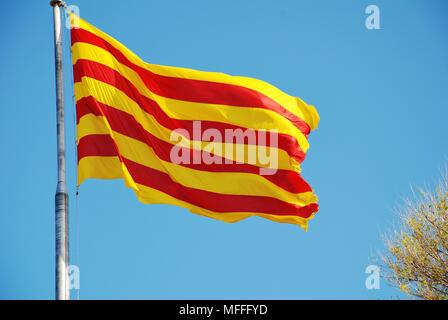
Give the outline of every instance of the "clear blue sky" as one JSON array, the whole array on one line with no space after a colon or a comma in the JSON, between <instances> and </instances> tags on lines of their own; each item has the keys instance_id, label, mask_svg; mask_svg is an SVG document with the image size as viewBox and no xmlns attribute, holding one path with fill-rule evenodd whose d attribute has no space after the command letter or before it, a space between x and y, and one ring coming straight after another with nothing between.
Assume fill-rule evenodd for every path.
<instances>
[{"instance_id":1,"label":"clear blue sky","mask_svg":"<svg viewBox=\"0 0 448 320\"><path fill-rule=\"evenodd\" d=\"M321 208L306 233L297 227L254 218L235 224L228 224L192 214L181 208L163 205L142 205L121 181L89 181L81 186L77 210L75 206L75 132L68 42L65 46L68 166L72 263L81 267L81 298L333 298L386 299L402 297L399 292L382 282L380 290L366 290L364 283L366 266L375 261L376 252L383 250L381 235L397 221L394 210L411 192L409 187L434 183L448 156L448 45L446 41L448 26L446 1L348 1L196 1L80 1L72 2L81 8L81 17L118 39L147 61L260 78L316 106L321 116L320 128L310 135L311 148L303 167L304 176L318 193ZM2 44L0 59L1 116L0 121L1 161L0 200L0 298L54 298L54 197L56 174L55 105L52 12L47 0L37 1L0 1L0 25ZM367 4L377 4L381 11L381 30L368 31L364 25Z\"/></svg>"}]
</instances>

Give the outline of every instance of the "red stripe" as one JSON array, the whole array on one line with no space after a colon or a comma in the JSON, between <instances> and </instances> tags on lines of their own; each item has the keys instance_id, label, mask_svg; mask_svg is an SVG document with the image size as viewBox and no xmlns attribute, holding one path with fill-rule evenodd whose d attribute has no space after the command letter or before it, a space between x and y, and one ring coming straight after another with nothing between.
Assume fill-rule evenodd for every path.
<instances>
[{"instance_id":1,"label":"red stripe","mask_svg":"<svg viewBox=\"0 0 448 320\"><path fill-rule=\"evenodd\" d=\"M77 103L77 110L84 110L83 115L88 111L97 116L104 116L114 131L142 142L151 147L159 158L171 163L170 154L173 145L169 143L159 139L143 128L132 115L101 103L90 96L80 99ZM198 170L214 172L238 172L255 174L259 174L259 167L253 165L237 163L231 164L225 164L223 158L215 157L221 159L222 164L217 163L211 164L193 164L193 154L201 156L200 152L186 148L182 148L182 151L190 155L190 164L179 164L183 166ZM290 192L295 193L309 192L311 189L304 179L295 171L283 170L278 170L274 175L262 175L262 177L282 188ZM78 152L78 162L82 157L80 152Z\"/></svg>"},{"instance_id":2,"label":"red stripe","mask_svg":"<svg viewBox=\"0 0 448 320\"><path fill-rule=\"evenodd\" d=\"M124 159L124 163L133 177L135 182L159 190L172 196L178 199L215 212L244 212L263 213L277 215L297 215L305 218L309 217L312 213L317 211L317 204L312 204L302 207L279 200L274 198L258 196L220 194L212 192L186 187L179 184L171 179L168 174L146 167L126 159Z\"/></svg>"},{"instance_id":3,"label":"red stripe","mask_svg":"<svg viewBox=\"0 0 448 320\"><path fill-rule=\"evenodd\" d=\"M145 186L156 189L178 199L209 210L217 212L240 212L263 213L277 215L293 215L307 218L313 213L317 211L318 207L315 203L302 207L273 198L260 196L234 195L221 194L187 187L183 186L172 180L168 174L159 171L134 162L123 157L120 157L130 173L134 181ZM110 155L116 151L114 143L111 137L107 135L90 135L80 139L78 147L78 153L87 156L102 156L105 154ZM97 148L92 148L91 145L101 146ZM104 151L108 148L108 152Z\"/></svg>"},{"instance_id":4,"label":"red stripe","mask_svg":"<svg viewBox=\"0 0 448 320\"><path fill-rule=\"evenodd\" d=\"M302 119L298 117L270 98L259 92L248 88L236 85L209 81L188 79L164 76L156 74L129 61L125 55L104 39L86 30L71 28L71 37L72 45L77 42L82 42L94 45L104 49L111 53L119 62L127 66L137 72L147 87L153 92L157 94L168 98L201 103L229 105L235 106L260 108L274 111L290 121L295 126L306 136L310 133L310 126Z\"/></svg>"},{"instance_id":5,"label":"red stripe","mask_svg":"<svg viewBox=\"0 0 448 320\"><path fill-rule=\"evenodd\" d=\"M140 94L134 85L115 70L97 62L81 59L73 66L74 70L74 82L80 82L82 77L87 76L111 85L122 91L131 99L135 102L146 112L150 114L163 126L169 129L174 130L180 128L187 130L192 138L193 136L193 121L172 119L166 114L154 100ZM301 149L296 139L288 134L277 134L278 140L278 147L286 152L300 164L305 158L305 154ZM239 127L223 123L207 121L201 121L202 130L211 129L216 129L225 137L225 130L229 129L233 130L237 129L246 130L246 128ZM271 146L270 137L268 133L266 143L260 143L260 145ZM78 111L78 120L83 114L82 109ZM253 129L255 133L258 137L258 131Z\"/></svg>"},{"instance_id":6,"label":"red stripe","mask_svg":"<svg viewBox=\"0 0 448 320\"><path fill-rule=\"evenodd\" d=\"M100 134L94 134L83 137L79 140L77 151L78 161L83 158L89 156L118 156L118 152L115 143L112 138L108 135Z\"/></svg>"}]
</instances>

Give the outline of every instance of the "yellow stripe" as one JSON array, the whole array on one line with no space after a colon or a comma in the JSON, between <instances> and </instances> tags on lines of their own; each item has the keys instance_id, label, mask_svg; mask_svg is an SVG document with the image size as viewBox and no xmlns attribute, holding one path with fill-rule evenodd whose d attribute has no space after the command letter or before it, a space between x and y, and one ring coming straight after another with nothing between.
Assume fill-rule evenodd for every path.
<instances>
[{"instance_id":1,"label":"yellow stripe","mask_svg":"<svg viewBox=\"0 0 448 320\"><path fill-rule=\"evenodd\" d=\"M256 174L235 172L213 172L197 170L162 160L155 153L153 149L144 143L113 131L109 132L117 145L120 155L132 161L148 167L168 174L172 180L186 187L208 191L223 194L228 194L262 196L274 198L287 202L303 206L317 202L317 198L312 192L298 193L299 194L289 192L260 176ZM106 126L106 119L100 116L95 118L97 123L90 117L82 117L78 126L83 127L92 126L90 131L94 132L98 128L102 128L98 131L104 132Z\"/></svg>"},{"instance_id":2,"label":"yellow stripe","mask_svg":"<svg viewBox=\"0 0 448 320\"><path fill-rule=\"evenodd\" d=\"M130 50L118 41L108 35L85 21L78 18L80 23L80 28L91 32L104 39L120 51L133 63L149 70L155 73L166 76L190 79L203 80L231 84L242 86L260 92L269 97L281 105L289 111L305 121L313 131L317 127L319 120L319 116L314 107L307 104L300 99L289 95L269 84L263 81L247 77L231 76L226 74L215 72L208 72L176 67L163 66L147 63L142 60Z\"/></svg>"},{"instance_id":3,"label":"yellow stripe","mask_svg":"<svg viewBox=\"0 0 448 320\"><path fill-rule=\"evenodd\" d=\"M140 164L168 174L171 179L186 187L223 194L262 196L274 198L290 203L296 204L302 206L317 202L316 196L311 192L297 194L291 193L277 186L266 179L258 175L249 173L229 172L212 172L197 170L168 162L159 159L152 149L145 144L141 142L123 135L113 132L113 138L117 145L120 153L123 157Z\"/></svg>"},{"instance_id":4,"label":"yellow stripe","mask_svg":"<svg viewBox=\"0 0 448 320\"><path fill-rule=\"evenodd\" d=\"M110 157L92 157L88 156L81 159L78 164L78 178L77 185L79 186L85 180L90 178L97 179L117 179L123 177L120 160L116 156Z\"/></svg>"},{"instance_id":5,"label":"yellow stripe","mask_svg":"<svg viewBox=\"0 0 448 320\"><path fill-rule=\"evenodd\" d=\"M87 179L115 179L122 178L125 182L126 186L134 190L134 191L138 191L138 187L134 182L127 169L117 156L88 156L81 159L78 164L78 173L77 186L79 186Z\"/></svg>"},{"instance_id":6,"label":"yellow stripe","mask_svg":"<svg viewBox=\"0 0 448 320\"><path fill-rule=\"evenodd\" d=\"M144 129L163 141L173 144L170 138L172 131L160 125L154 117L141 109L137 104L121 91L112 86L92 78L83 77L81 82L74 83L74 89L76 101L88 96L92 96L100 102L127 113L131 115L141 124ZM277 152L278 158L278 168L280 169L300 171L300 167L295 160L291 158L284 150L280 149L272 148L270 152ZM185 147L197 150L203 150L207 145L216 147L214 150L230 150L235 145L230 143L218 143L203 142L200 144L185 138L179 143ZM222 154L222 157L235 161L247 163L248 150L252 147L244 144L244 152L245 158L237 157L238 155L235 151L233 156L226 154ZM267 167L267 165L259 162L258 156L254 165L261 167ZM267 147L261 146L257 146L261 152L265 152ZM78 132L78 139L82 137L83 132Z\"/></svg>"},{"instance_id":7,"label":"yellow stripe","mask_svg":"<svg viewBox=\"0 0 448 320\"><path fill-rule=\"evenodd\" d=\"M107 125L104 121L107 121L103 117L98 117L93 114L85 114L80 120L77 126L77 144L81 138L88 135L97 134L109 134L110 131ZM103 121L98 121L99 118Z\"/></svg>"},{"instance_id":8,"label":"yellow stripe","mask_svg":"<svg viewBox=\"0 0 448 320\"><path fill-rule=\"evenodd\" d=\"M231 223L239 221L252 216L258 216L278 222L297 224L306 230L308 222L311 218L303 218L295 216L279 216L267 214L255 213L251 214L240 212L219 213L212 211L203 208L175 198L159 190L142 185L136 184L135 188L130 187L125 178L125 185L133 189L140 202L147 204L166 204L179 206L187 209L193 213ZM80 160L78 167L78 185L88 178L109 179L113 179L122 178L122 172L120 168L121 164L117 157L86 157Z\"/></svg>"},{"instance_id":9,"label":"yellow stripe","mask_svg":"<svg viewBox=\"0 0 448 320\"><path fill-rule=\"evenodd\" d=\"M107 51L96 46L84 43L75 43L72 47L72 60L74 65L80 59L88 60L100 63L118 72L135 86L140 94L155 101L170 118L186 120L194 120L213 121L227 123L247 128L269 130L274 129L296 138L302 150L306 153L309 147L307 139L301 131L286 119L274 111L257 108L240 107L212 104L198 103L166 98L155 94L149 90L140 77L135 71L119 62Z\"/></svg>"},{"instance_id":10,"label":"yellow stripe","mask_svg":"<svg viewBox=\"0 0 448 320\"><path fill-rule=\"evenodd\" d=\"M151 204L169 204L179 206L188 209L190 212L215 219L231 223L237 222L252 216L259 216L276 222L296 224L306 230L308 226L308 221L314 217L305 218L289 215L282 216L276 215L257 213L229 212L223 213L219 213L205 209L201 207L182 201L171 196L156 189L141 185L138 184L139 191L135 192L138 198L142 203Z\"/></svg>"}]
</instances>

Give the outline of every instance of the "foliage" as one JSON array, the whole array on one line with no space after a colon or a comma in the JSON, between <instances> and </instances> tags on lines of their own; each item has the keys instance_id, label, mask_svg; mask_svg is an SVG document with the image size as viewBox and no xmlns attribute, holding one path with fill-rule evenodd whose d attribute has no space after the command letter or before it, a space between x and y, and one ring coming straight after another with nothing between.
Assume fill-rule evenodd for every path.
<instances>
[{"instance_id":1,"label":"foliage","mask_svg":"<svg viewBox=\"0 0 448 320\"><path fill-rule=\"evenodd\" d=\"M385 278L392 284L396 286L409 295L423 299L448 299L448 174L436 189L434 193L419 190L414 200L408 200L400 211L400 215L402 222L402 227L386 240L387 254L381 258L386 266Z\"/></svg>"}]
</instances>

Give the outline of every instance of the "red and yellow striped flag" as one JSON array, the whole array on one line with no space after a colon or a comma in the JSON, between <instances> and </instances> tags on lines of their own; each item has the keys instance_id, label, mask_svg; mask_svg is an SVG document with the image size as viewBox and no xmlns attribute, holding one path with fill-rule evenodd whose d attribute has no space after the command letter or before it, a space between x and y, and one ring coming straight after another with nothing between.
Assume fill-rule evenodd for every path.
<instances>
[{"instance_id":1,"label":"red and yellow striped flag","mask_svg":"<svg viewBox=\"0 0 448 320\"><path fill-rule=\"evenodd\" d=\"M300 174L300 164L304 159L309 146L307 139L309 132L317 127L319 117L315 109L298 98L290 96L267 83L255 79L146 63L118 41L76 16L71 14L72 27L71 35L77 120L78 186L87 178L110 179L122 178L128 187L133 189L139 200L144 203L172 204L186 208L195 213L229 222L235 222L251 216L260 216L274 221L296 224L306 229L308 222L318 210L317 198Z\"/></svg>"}]
</instances>

